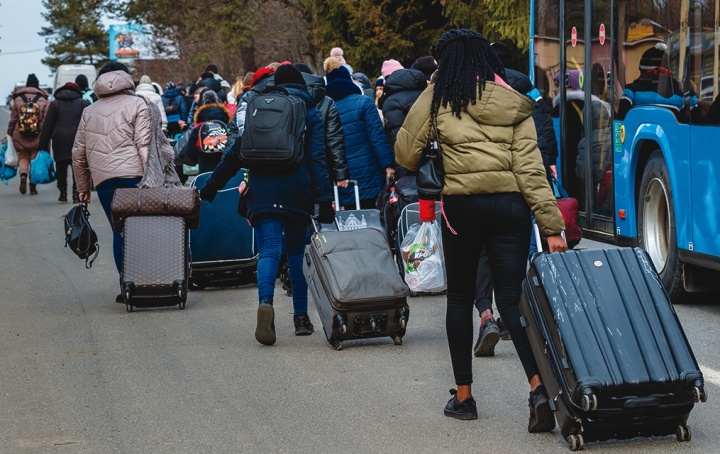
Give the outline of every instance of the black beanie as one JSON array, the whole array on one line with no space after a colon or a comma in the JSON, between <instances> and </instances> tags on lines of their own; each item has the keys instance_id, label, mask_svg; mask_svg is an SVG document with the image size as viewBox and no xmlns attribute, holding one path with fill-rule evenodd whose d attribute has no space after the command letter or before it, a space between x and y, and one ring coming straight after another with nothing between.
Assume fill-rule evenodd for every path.
<instances>
[{"instance_id":1,"label":"black beanie","mask_svg":"<svg viewBox=\"0 0 720 454\"><path fill-rule=\"evenodd\" d=\"M101 75L109 72L118 71L123 71L129 74L131 74L127 66L123 64L116 61L109 61L100 69L98 75Z\"/></svg>"},{"instance_id":2,"label":"black beanie","mask_svg":"<svg viewBox=\"0 0 720 454\"><path fill-rule=\"evenodd\" d=\"M217 74L218 74L218 69L216 65L212 64L208 65L207 65L205 69L206 72L211 72Z\"/></svg>"},{"instance_id":3,"label":"black beanie","mask_svg":"<svg viewBox=\"0 0 720 454\"><path fill-rule=\"evenodd\" d=\"M654 47L649 49L644 52L640 60L639 65L639 70L644 71L650 70L662 65L663 58L665 51L668 47L663 43L657 43Z\"/></svg>"},{"instance_id":4,"label":"black beanie","mask_svg":"<svg viewBox=\"0 0 720 454\"><path fill-rule=\"evenodd\" d=\"M89 86L89 82L87 78L84 74L79 74L75 79L75 83L82 89L87 89Z\"/></svg>"},{"instance_id":5,"label":"black beanie","mask_svg":"<svg viewBox=\"0 0 720 454\"><path fill-rule=\"evenodd\" d=\"M295 67L302 73L310 74L314 74L312 70L307 64L300 62L294 64Z\"/></svg>"},{"instance_id":6,"label":"black beanie","mask_svg":"<svg viewBox=\"0 0 720 454\"><path fill-rule=\"evenodd\" d=\"M424 56L417 59L410 67L412 69L416 69L422 72L425 76L427 80L430 80L431 76L437 69L437 65L433 56Z\"/></svg>"},{"instance_id":7,"label":"black beanie","mask_svg":"<svg viewBox=\"0 0 720 454\"><path fill-rule=\"evenodd\" d=\"M26 87L30 87L39 88L39 81L35 74L33 73L32 73L28 75L26 83Z\"/></svg>"},{"instance_id":8,"label":"black beanie","mask_svg":"<svg viewBox=\"0 0 720 454\"><path fill-rule=\"evenodd\" d=\"M500 41L496 41L491 44L491 46L502 63L505 68L511 68L512 64L512 55L510 50L504 42Z\"/></svg>"},{"instance_id":9,"label":"black beanie","mask_svg":"<svg viewBox=\"0 0 720 454\"><path fill-rule=\"evenodd\" d=\"M301 85L307 89L307 86L303 77L300 71L296 67L291 64L283 64L276 69L274 78L277 85L286 84L297 84Z\"/></svg>"}]
</instances>

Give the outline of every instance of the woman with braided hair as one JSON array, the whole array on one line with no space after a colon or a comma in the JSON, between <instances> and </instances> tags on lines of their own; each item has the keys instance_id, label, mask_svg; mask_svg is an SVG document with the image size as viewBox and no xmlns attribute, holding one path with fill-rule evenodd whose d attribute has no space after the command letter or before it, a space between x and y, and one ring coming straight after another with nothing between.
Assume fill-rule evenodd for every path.
<instances>
[{"instance_id":1,"label":"woman with braided hair","mask_svg":"<svg viewBox=\"0 0 720 454\"><path fill-rule=\"evenodd\" d=\"M531 230L531 209L543 235L547 238L550 251L565 251L567 247L561 235L564 224L546 177L532 119L533 104L528 97L511 89L506 81L503 66L485 38L471 30L450 30L442 35L433 48L438 67L434 82L420 96L409 112L395 143L396 161L411 170L416 170L422 149L428 138L431 117L436 117L437 134L441 147L444 165L444 183L442 199L445 222L441 223L447 275L447 298L446 329L457 390L451 390L452 397L444 409L446 416L465 420L477 418L476 403L472 396L472 359L475 287L478 263L483 246L487 247L498 310L509 331L530 385L530 432L550 431L556 426L546 391L543 386L527 335L520 323L519 305ZM421 220L434 220L435 200L420 200Z\"/></svg>"}]
</instances>

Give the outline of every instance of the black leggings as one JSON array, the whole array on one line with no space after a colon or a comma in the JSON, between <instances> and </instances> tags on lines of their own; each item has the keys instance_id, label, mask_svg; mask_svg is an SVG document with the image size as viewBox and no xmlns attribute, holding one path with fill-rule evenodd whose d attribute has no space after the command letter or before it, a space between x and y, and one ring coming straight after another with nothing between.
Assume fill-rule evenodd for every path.
<instances>
[{"instance_id":1,"label":"black leggings","mask_svg":"<svg viewBox=\"0 0 720 454\"><path fill-rule=\"evenodd\" d=\"M447 298L446 329L456 385L468 385L472 383L472 358L474 310L478 264L482 248L486 245L492 277L497 308L509 332L528 379L539 373L525 329L520 324L519 305L522 281L525 275L531 228L530 210L520 193L502 193L459 196L444 196L444 209L451 226L458 234L453 234L443 221L442 234L448 283Z\"/></svg>"},{"instance_id":2,"label":"black leggings","mask_svg":"<svg viewBox=\"0 0 720 454\"><path fill-rule=\"evenodd\" d=\"M71 158L66 160L60 160L56 161L56 168L57 186L60 191L67 194L67 185L68 174L72 179L72 190L74 195L77 191L76 188L76 184L74 179L74 175L72 167L72 162ZM70 172L68 172L68 167L70 168Z\"/></svg>"}]
</instances>

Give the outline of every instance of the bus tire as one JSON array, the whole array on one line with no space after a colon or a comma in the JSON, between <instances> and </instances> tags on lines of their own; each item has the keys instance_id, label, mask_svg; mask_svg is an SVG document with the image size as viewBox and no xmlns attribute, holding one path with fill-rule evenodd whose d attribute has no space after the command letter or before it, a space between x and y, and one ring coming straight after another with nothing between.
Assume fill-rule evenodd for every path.
<instances>
[{"instance_id":1,"label":"bus tire","mask_svg":"<svg viewBox=\"0 0 720 454\"><path fill-rule=\"evenodd\" d=\"M638 241L639 246L648 252L664 286L673 303L682 302L687 296L682 282L683 266L678 254L675 219L671 185L666 165L661 150L655 150L647 161L643 174L638 195L637 211Z\"/></svg>"}]
</instances>

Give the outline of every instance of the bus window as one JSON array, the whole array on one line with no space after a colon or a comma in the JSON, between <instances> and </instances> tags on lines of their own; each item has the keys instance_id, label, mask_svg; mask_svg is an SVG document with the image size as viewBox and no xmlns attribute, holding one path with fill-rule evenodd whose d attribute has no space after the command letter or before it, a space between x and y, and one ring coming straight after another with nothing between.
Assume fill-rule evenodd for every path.
<instances>
[{"instance_id":1,"label":"bus window","mask_svg":"<svg viewBox=\"0 0 720 454\"><path fill-rule=\"evenodd\" d=\"M718 31L715 27L717 11L714 0L705 0L692 3L689 19L690 25L690 42L688 60L687 86L685 91L688 98L688 106L692 108L691 113L693 123L700 124L720 124L720 100L718 90L718 50L717 45Z\"/></svg>"}]
</instances>

